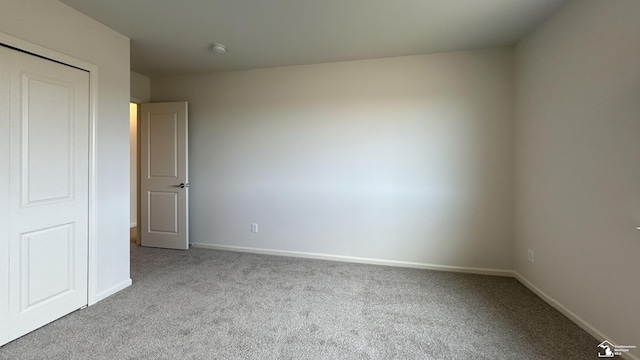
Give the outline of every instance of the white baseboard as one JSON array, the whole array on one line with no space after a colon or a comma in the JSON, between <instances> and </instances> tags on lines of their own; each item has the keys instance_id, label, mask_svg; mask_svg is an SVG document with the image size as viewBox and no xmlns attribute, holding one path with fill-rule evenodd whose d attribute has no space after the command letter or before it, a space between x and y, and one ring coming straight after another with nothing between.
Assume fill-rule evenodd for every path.
<instances>
[{"instance_id":1,"label":"white baseboard","mask_svg":"<svg viewBox=\"0 0 640 360\"><path fill-rule=\"evenodd\" d=\"M513 271L513 276L524 285L550 305L559 311L587 332L600 341L608 340L615 344L622 345L637 345L635 344L623 344L619 343L596 328L559 302L547 294L517 272ZM640 357L628 352L621 356L626 359L636 360L640 360ZM596 345L598 344L594 344L594 358L596 358L595 354L597 350Z\"/></svg>"},{"instance_id":2,"label":"white baseboard","mask_svg":"<svg viewBox=\"0 0 640 360\"><path fill-rule=\"evenodd\" d=\"M134 222L130 223L130 228L133 228L137 226L137 222Z\"/></svg>"},{"instance_id":3,"label":"white baseboard","mask_svg":"<svg viewBox=\"0 0 640 360\"><path fill-rule=\"evenodd\" d=\"M572 311L551 297L517 272L511 270L440 265L368 258L346 256L317 253L277 250L257 248L222 245L199 243L195 243L191 246L198 248L272 255L337 261L390 266L454 272L513 277L519 281L550 305L562 313L579 326L598 340L602 341L606 339L616 344L620 344L613 339L597 329ZM640 360L640 357L627 352L622 357L631 360ZM594 344L594 358L596 358L597 344Z\"/></svg>"},{"instance_id":4,"label":"white baseboard","mask_svg":"<svg viewBox=\"0 0 640 360\"><path fill-rule=\"evenodd\" d=\"M124 289L132 285L132 281L133 280L129 279L111 288L96 295L94 303L89 305L93 305L98 302Z\"/></svg>"},{"instance_id":5,"label":"white baseboard","mask_svg":"<svg viewBox=\"0 0 640 360\"><path fill-rule=\"evenodd\" d=\"M401 267L422 269L488 275L513 277L513 272L509 270L470 267L450 266L411 262L368 258L316 253L292 251L278 250L222 245L199 243L193 243L192 246L198 248L251 253L282 256L327 260L347 262L379 265Z\"/></svg>"}]
</instances>

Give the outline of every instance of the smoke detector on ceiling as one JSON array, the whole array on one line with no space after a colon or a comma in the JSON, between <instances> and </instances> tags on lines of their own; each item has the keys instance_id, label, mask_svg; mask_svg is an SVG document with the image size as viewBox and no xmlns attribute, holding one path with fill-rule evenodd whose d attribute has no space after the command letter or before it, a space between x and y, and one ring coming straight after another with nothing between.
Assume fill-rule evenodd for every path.
<instances>
[{"instance_id":1,"label":"smoke detector on ceiling","mask_svg":"<svg viewBox=\"0 0 640 360\"><path fill-rule=\"evenodd\" d=\"M222 44L216 43L215 43L211 45L211 51L218 54L222 54L226 53L226 46Z\"/></svg>"}]
</instances>

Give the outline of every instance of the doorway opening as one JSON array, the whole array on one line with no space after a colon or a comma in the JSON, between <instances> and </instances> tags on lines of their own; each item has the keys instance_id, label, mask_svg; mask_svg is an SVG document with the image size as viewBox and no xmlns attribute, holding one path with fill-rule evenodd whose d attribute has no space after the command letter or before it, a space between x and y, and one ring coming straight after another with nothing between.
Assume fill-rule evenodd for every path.
<instances>
[{"instance_id":1,"label":"doorway opening","mask_svg":"<svg viewBox=\"0 0 640 360\"><path fill-rule=\"evenodd\" d=\"M138 104L134 103L130 103L130 240L132 244L140 245L140 238L138 228L139 201L138 186L138 108Z\"/></svg>"},{"instance_id":2,"label":"doorway opening","mask_svg":"<svg viewBox=\"0 0 640 360\"><path fill-rule=\"evenodd\" d=\"M134 245L187 250L189 248L188 215L188 103L182 102L146 103L131 97L130 107L130 243Z\"/></svg>"}]
</instances>

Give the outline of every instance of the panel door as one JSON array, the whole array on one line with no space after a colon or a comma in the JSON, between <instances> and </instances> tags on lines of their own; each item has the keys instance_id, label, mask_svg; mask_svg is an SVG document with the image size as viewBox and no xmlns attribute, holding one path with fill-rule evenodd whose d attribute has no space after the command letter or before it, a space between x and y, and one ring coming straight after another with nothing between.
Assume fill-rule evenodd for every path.
<instances>
[{"instance_id":1,"label":"panel door","mask_svg":"<svg viewBox=\"0 0 640 360\"><path fill-rule=\"evenodd\" d=\"M0 324L0 335L6 334L3 343L21 336L86 305L87 301L88 239L88 142L89 108L89 73L66 65L0 46L0 128L2 136L0 147L0 218L0 278L0 291L3 295L0 304L3 320Z\"/></svg>"},{"instance_id":2,"label":"panel door","mask_svg":"<svg viewBox=\"0 0 640 360\"><path fill-rule=\"evenodd\" d=\"M150 103L141 105L140 134L141 150L141 230L140 234L142 246L182 249L188 249L189 240L188 235L188 143L187 102L172 102L170 103Z\"/></svg>"}]
</instances>

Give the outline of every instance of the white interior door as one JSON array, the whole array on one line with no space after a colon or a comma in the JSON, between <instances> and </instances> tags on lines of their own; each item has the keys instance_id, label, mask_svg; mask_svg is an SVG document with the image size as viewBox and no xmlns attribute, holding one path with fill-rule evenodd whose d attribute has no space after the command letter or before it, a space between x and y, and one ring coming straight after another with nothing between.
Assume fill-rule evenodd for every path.
<instances>
[{"instance_id":1,"label":"white interior door","mask_svg":"<svg viewBox=\"0 0 640 360\"><path fill-rule=\"evenodd\" d=\"M0 46L0 141L0 277L0 337L0 344L10 341L84 306L87 304L88 236L88 150L89 102L89 72Z\"/></svg>"},{"instance_id":2,"label":"white interior door","mask_svg":"<svg viewBox=\"0 0 640 360\"><path fill-rule=\"evenodd\" d=\"M187 102L172 102L170 103L150 103L141 105L140 134L141 150L141 229L140 233L142 246L146 246L179 249L188 249L188 143Z\"/></svg>"}]
</instances>

